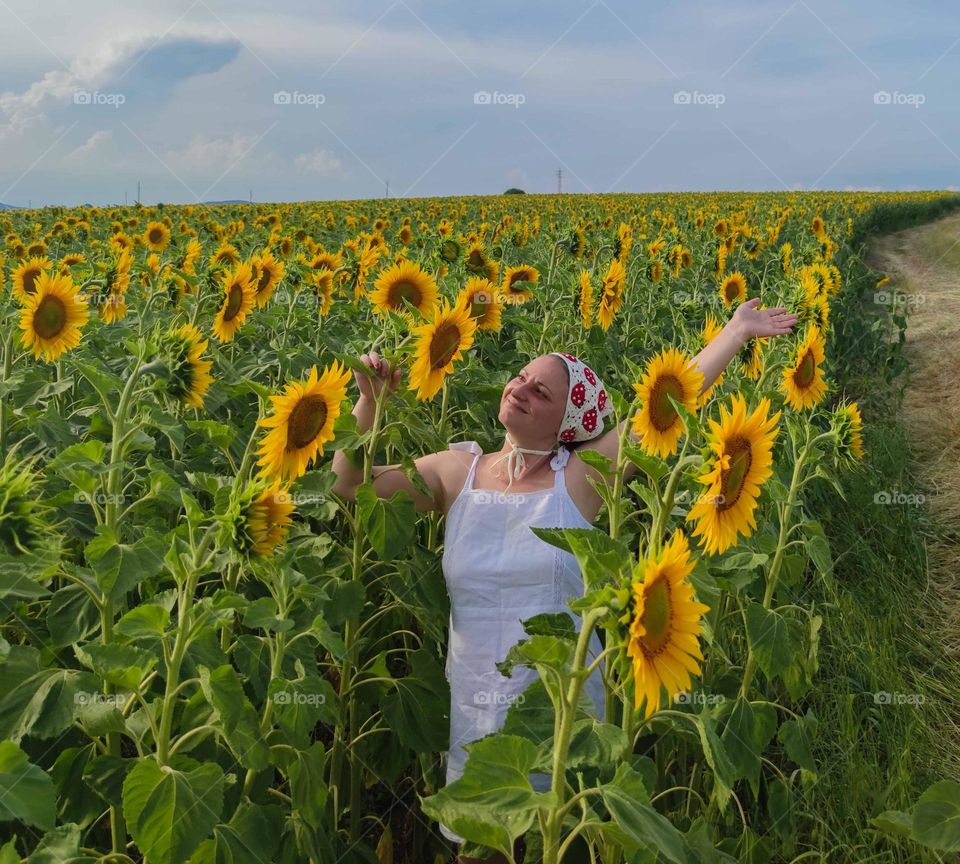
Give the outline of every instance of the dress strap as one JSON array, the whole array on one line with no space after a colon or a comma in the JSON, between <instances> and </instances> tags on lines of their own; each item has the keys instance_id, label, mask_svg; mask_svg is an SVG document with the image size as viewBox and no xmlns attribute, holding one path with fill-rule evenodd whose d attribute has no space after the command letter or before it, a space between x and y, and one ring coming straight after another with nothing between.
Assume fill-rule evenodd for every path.
<instances>
[{"instance_id":1,"label":"dress strap","mask_svg":"<svg viewBox=\"0 0 960 864\"><path fill-rule=\"evenodd\" d=\"M472 490L474 478L480 455L482 455L482 451L479 445L476 441L468 440L469 441L449 442L449 449L454 450L464 450L475 454L462 490Z\"/></svg>"}]
</instances>

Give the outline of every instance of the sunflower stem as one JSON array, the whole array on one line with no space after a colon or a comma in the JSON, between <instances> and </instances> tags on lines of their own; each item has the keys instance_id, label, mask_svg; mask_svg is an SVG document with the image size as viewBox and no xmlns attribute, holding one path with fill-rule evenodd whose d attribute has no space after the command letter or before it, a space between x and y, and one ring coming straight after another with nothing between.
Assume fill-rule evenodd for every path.
<instances>
[{"instance_id":1,"label":"sunflower stem","mask_svg":"<svg viewBox=\"0 0 960 864\"><path fill-rule=\"evenodd\" d=\"M9 327L4 338L3 349L3 369L1 381L6 382L11 374L14 348L13 343L13 328ZM6 400L5 395L0 395L0 457L6 458L7 415L6 410Z\"/></svg>"},{"instance_id":2,"label":"sunflower stem","mask_svg":"<svg viewBox=\"0 0 960 864\"><path fill-rule=\"evenodd\" d=\"M805 426L805 443L795 462L787 501L780 507L780 529L777 548L769 572L763 599L763 609L770 609L778 580L786 546L791 516L796 503L802 477L802 470L812 445L810 438L810 426ZM748 655L744 670L744 677L740 692L741 698L748 698L749 689L756 670L756 657L754 651L748 645Z\"/></svg>"}]
</instances>

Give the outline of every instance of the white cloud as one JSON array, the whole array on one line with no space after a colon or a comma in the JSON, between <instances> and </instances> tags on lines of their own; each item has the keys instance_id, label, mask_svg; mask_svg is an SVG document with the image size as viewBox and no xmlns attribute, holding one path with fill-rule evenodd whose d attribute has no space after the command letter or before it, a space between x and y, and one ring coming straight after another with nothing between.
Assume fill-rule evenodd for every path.
<instances>
[{"instance_id":1,"label":"white cloud","mask_svg":"<svg viewBox=\"0 0 960 864\"><path fill-rule=\"evenodd\" d=\"M325 177L332 177L343 176L343 170L342 163L333 151L320 149L300 154L294 159L294 166L299 172L316 174Z\"/></svg>"},{"instance_id":2,"label":"white cloud","mask_svg":"<svg viewBox=\"0 0 960 864\"><path fill-rule=\"evenodd\" d=\"M112 130L98 130L89 136L86 142L69 153L64 159L73 162L82 161L94 155L98 155L104 151L108 145L114 145L114 140Z\"/></svg>"},{"instance_id":3,"label":"white cloud","mask_svg":"<svg viewBox=\"0 0 960 864\"><path fill-rule=\"evenodd\" d=\"M260 162L273 160L272 154L258 154L255 145L259 136L235 133L229 137L208 137L202 134L194 136L188 145L180 150L172 149L164 152L163 159L172 169L188 173L220 172L255 154Z\"/></svg>"}]
</instances>

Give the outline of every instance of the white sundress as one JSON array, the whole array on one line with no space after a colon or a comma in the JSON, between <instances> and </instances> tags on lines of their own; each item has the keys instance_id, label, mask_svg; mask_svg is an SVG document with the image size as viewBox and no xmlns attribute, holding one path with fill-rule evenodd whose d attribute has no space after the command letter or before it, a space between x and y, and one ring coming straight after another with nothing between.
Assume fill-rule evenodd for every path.
<instances>
[{"instance_id":1,"label":"white sundress","mask_svg":"<svg viewBox=\"0 0 960 864\"><path fill-rule=\"evenodd\" d=\"M512 493L475 489L473 483L481 449L476 441L451 442L450 449L467 450L475 455L463 488L447 513L442 568L450 599L449 642L445 668L451 691L450 720L450 749L446 754L446 784L462 776L467 754L461 745L500 730L512 703L538 675L535 669L517 666L509 678L500 674L494 663L502 661L510 648L525 636L521 621L543 612L568 612L578 632L582 620L565 605L569 598L583 596L582 575L575 556L540 539L529 528L592 528L567 491L564 468L571 452L562 446L550 463L554 473L554 487L541 491ZM584 685L600 719L604 717L603 660ZM549 791L550 776L534 773L529 777L534 790ZM591 634L587 658L597 658L603 649L598 635ZM441 834L460 844L464 839L440 823Z\"/></svg>"}]
</instances>

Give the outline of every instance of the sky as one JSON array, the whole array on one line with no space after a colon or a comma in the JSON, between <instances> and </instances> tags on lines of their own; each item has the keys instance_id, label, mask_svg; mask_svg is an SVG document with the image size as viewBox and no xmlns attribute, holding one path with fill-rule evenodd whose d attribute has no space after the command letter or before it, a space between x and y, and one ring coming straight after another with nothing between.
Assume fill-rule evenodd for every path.
<instances>
[{"instance_id":1,"label":"sky","mask_svg":"<svg viewBox=\"0 0 960 864\"><path fill-rule=\"evenodd\" d=\"M20 206L134 203L139 180L143 204L239 199L263 202L498 194L510 187L536 192L623 192L864 189L875 190L958 189L960 175L960 11L949 2L785 0L662 0L651 4L590 0L465 3L436 0L352 0L348 2L161 0L139 5L116 0L0 0L0 202Z\"/></svg>"}]
</instances>

